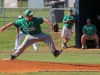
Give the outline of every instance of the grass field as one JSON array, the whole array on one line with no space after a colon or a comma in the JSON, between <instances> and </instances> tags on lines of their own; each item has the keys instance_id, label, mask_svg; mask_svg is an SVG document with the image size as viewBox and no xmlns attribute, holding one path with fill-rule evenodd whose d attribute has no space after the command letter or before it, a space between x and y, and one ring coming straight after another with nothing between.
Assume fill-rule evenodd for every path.
<instances>
[{"instance_id":1,"label":"grass field","mask_svg":"<svg viewBox=\"0 0 100 75\"><path fill-rule=\"evenodd\" d=\"M46 72L44 73L27 73L19 74L13 73L15 74L9 74L1 73L0 75L100 75L100 73L98 72L90 72L92 73L86 72L71 72L65 73L67 72L62 73L64 72L59 73L55 72L51 72L51 73Z\"/></svg>"},{"instance_id":2,"label":"grass field","mask_svg":"<svg viewBox=\"0 0 100 75\"><path fill-rule=\"evenodd\" d=\"M22 60L37 61L50 62L65 63L70 63L85 64L100 64L100 50L78 50L80 49L72 50L74 49L70 50L64 49L64 51L58 58L54 59L54 57L51 52L48 46L47 46L43 43L38 43L39 49L38 53L37 51L36 53L33 48L32 47L32 46L29 47L24 51L26 53L22 53L23 54L19 56L18 59ZM13 26L12 28L8 28L4 33L0 33L0 44L1 42L0 49L0 59L8 58L13 51L12 50L14 47L15 38L16 32L15 34L15 29ZM64 72L60 73L54 72L50 72L48 73L45 72L41 73L26 73L21 75L47 75L45 74L49 75L53 74L54 75L99 75L99 72L92 72L94 73L90 72ZM57 49L61 49L61 42L64 41L60 38L60 34L58 33L51 32L49 26L44 23L42 26L43 31L51 35L56 45ZM68 43L69 48L70 46L74 46L75 44L75 35L74 33L71 39ZM22 74L17 74L18 73L14 74L11 75L20 75ZM24 54L27 53L28 53L28 52L32 54ZM24 38L20 41L22 42ZM42 54L39 53L43 52L42 53ZM2 72L1 75L3 74ZM6 73L4 74L6 75ZM8 73L7 75L9 75ZM5 53L6 52L8 53Z\"/></svg>"},{"instance_id":3,"label":"grass field","mask_svg":"<svg viewBox=\"0 0 100 75\"><path fill-rule=\"evenodd\" d=\"M33 46L29 46L24 52L30 52L33 54L26 54L24 53L17 58L23 60L39 61L50 62L65 63L71 63L86 64L100 64L100 50L76 50L78 49L74 50L69 50L65 49L61 56L60 56L55 60L48 46L47 46L43 43L38 43L39 49L39 51L37 52L34 51L32 47ZM15 27L10 27L12 28L8 28L4 33L0 33L0 50L1 54L0 55L0 59L7 58L8 58L13 51L12 50L14 47L15 38L16 34ZM99 75L99 72L64 72L60 73L54 72L53 73L51 72L47 73L43 72L44 73L27 73L21 75L50 75L52 74L53 75ZM51 32L51 29L49 25L48 27L48 25L44 23L44 24L40 26L42 26L42 30L46 33L50 34L52 37L54 41L57 48L57 49L61 49L61 44L63 41L64 40L60 38L60 34L58 33ZM69 48L70 46L74 46L75 44L75 33L74 33L71 39L68 43ZM62 28L63 24L61 23L59 23L59 27ZM0 73L1 75L5 74L3 75L12 75L4 73ZM22 74L17 73L19 74L16 73L16 74L11 74L13 75L20 75ZM39 52L41 52L44 54L39 54ZM20 41L22 42L24 38ZM4 53L6 52L11 52L9 53Z\"/></svg>"},{"instance_id":4,"label":"grass field","mask_svg":"<svg viewBox=\"0 0 100 75\"><path fill-rule=\"evenodd\" d=\"M42 43L38 43L39 49L39 51L37 52L35 52L32 46L30 46L23 52L27 52L25 53L23 53L17 58L21 60L37 61L50 62L65 63L69 63L86 64L100 64L100 50L82 50L76 49L72 50L74 49L67 50L69 49L64 49L63 53L59 57L55 59L51 52L49 48L46 44ZM2 60L4 58L8 58L13 51L12 49L14 48L15 38L16 34L15 27L10 27L12 28L8 28L4 33L0 33L0 59ZM0 75L100 75L100 73L98 72L42 72L34 73L28 72L30 73L15 73L11 74L5 73L0 73ZM46 33L50 34L52 37L54 41L57 48L57 49L61 49L61 43L64 41L62 40L64 39L60 38L60 34L58 33L51 32L51 29L49 25L48 27L48 25L44 23L44 24L40 26L42 26L42 30ZM10 18L7 18L6 19L5 25L6 24L11 21L15 20L20 13L19 12L20 10L13 9L9 10L11 9L6 9L5 15L6 17L10 17ZM40 11L35 11L34 14L36 16L40 16L42 15L44 17L48 17L48 11L38 10ZM69 48L70 47L75 45L75 33L74 33L71 39L68 43ZM3 18L0 18L0 26L1 28L3 24L1 21L3 21ZM61 23L59 23L60 30L62 28L63 24ZM23 6L27 5L25 1L23 4ZM24 39L24 38L20 41L22 42ZM27 53L32 53L30 54L25 54ZM11 17L15 17L13 18L11 18ZM42 53L42 54L39 53L43 52ZM65 13L67 13L66 11ZM0 16L2 16L1 14ZM10 12L11 11L13 12Z\"/></svg>"}]
</instances>

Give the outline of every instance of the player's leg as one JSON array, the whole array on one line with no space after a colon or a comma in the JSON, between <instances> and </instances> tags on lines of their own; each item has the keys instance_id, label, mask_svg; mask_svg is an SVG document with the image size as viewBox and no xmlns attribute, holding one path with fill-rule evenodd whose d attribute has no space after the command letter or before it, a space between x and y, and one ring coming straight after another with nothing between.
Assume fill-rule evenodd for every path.
<instances>
[{"instance_id":1,"label":"player's leg","mask_svg":"<svg viewBox=\"0 0 100 75\"><path fill-rule=\"evenodd\" d=\"M17 36L15 42L15 46L14 50L18 50L17 49L20 45L20 40L26 35L22 32L20 32Z\"/></svg>"},{"instance_id":2,"label":"player's leg","mask_svg":"<svg viewBox=\"0 0 100 75\"><path fill-rule=\"evenodd\" d=\"M63 52L61 51L63 50L56 50L54 43L50 35L42 33L38 34L33 36L29 35L28 34L25 38L25 39L20 47L18 47L18 48L15 52L11 54L11 58L9 59L14 59L20 55L28 46L36 42L40 42L38 41L42 42L40 41L47 43L45 44L49 44L48 45L51 49L55 57L56 57Z\"/></svg>"},{"instance_id":3,"label":"player's leg","mask_svg":"<svg viewBox=\"0 0 100 75\"><path fill-rule=\"evenodd\" d=\"M33 46L34 50L37 51L38 51L38 47L37 43L34 43Z\"/></svg>"},{"instance_id":4,"label":"player's leg","mask_svg":"<svg viewBox=\"0 0 100 75\"><path fill-rule=\"evenodd\" d=\"M66 43L67 45L67 42L71 39L72 35L72 29L67 29L68 34L66 38L67 38Z\"/></svg>"},{"instance_id":5,"label":"player's leg","mask_svg":"<svg viewBox=\"0 0 100 75\"><path fill-rule=\"evenodd\" d=\"M63 27L61 37L64 38L64 42L62 44L62 48L65 48L63 49L67 48L67 45L66 44L69 40L69 38L67 38L69 30L68 32L68 30L64 25Z\"/></svg>"},{"instance_id":6,"label":"player's leg","mask_svg":"<svg viewBox=\"0 0 100 75\"><path fill-rule=\"evenodd\" d=\"M96 34L91 38L94 39L95 39L96 45L97 50L99 47L99 38L97 34Z\"/></svg>"},{"instance_id":7,"label":"player's leg","mask_svg":"<svg viewBox=\"0 0 100 75\"><path fill-rule=\"evenodd\" d=\"M90 38L89 37L85 35L82 35L81 39L81 43L82 45L81 49L85 49L85 43L86 39Z\"/></svg>"},{"instance_id":8,"label":"player's leg","mask_svg":"<svg viewBox=\"0 0 100 75\"><path fill-rule=\"evenodd\" d=\"M67 42L71 39L72 35L72 29L68 29L66 30L67 34L67 38L66 36L64 43L66 43L67 46Z\"/></svg>"},{"instance_id":9,"label":"player's leg","mask_svg":"<svg viewBox=\"0 0 100 75\"><path fill-rule=\"evenodd\" d=\"M12 60L18 57L27 47L31 45L37 41L38 40L33 37L34 36L28 35L26 35L26 36L23 42L13 54L12 52L10 59L12 59Z\"/></svg>"},{"instance_id":10,"label":"player's leg","mask_svg":"<svg viewBox=\"0 0 100 75\"><path fill-rule=\"evenodd\" d=\"M43 38L39 40L43 42L44 42L49 46L52 51L53 55L56 57L63 52L61 51L63 50L57 50L53 41L52 37L50 35L43 33L42 32L39 36L41 37L39 38Z\"/></svg>"}]
</instances>

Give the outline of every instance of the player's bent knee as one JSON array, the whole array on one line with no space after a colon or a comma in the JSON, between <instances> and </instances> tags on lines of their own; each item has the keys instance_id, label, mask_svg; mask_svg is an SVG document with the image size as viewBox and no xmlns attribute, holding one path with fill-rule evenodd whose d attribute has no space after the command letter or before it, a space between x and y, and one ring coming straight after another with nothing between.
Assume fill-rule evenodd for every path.
<instances>
[{"instance_id":1,"label":"player's bent knee","mask_svg":"<svg viewBox=\"0 0 100 75\"><path fill-rule=\"evenodd\" d=\"M95 40L97 38L99 38L97 34L95 34L94 36Z\"/></svg>"},{"instance_id":2,"label":"player's bent knee","mask_svg":"<svg viewBox=\"0 0 100 75\"><path fill-rule=\"evenodd\" d=\"M65 40L70 40L70 38L65 38Z\"/></svg>"},{"instance_id":3,"label":"player's bent knee","mask_svg":"<svg viewBox=\"0 0 100 75\"><path fill-rule=\"evenodd\" d=\"M82 38L86 38L86 35L82 35L81 39Z\"/></svg>"}]
</instances>

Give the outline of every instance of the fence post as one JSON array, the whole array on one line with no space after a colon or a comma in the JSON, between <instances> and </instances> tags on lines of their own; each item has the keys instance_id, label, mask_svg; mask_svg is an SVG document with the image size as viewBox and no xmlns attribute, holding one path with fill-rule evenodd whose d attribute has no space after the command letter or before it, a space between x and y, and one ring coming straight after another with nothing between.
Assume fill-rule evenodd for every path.
<instances>
[{"instance_id":1,"label":"fence post","mask_svg":"<svg viewBox=\"0 0 100 75\"><path fill-rule=\"evenodd\" d=\"M3 25L5 25L5 8L2 9L4 9L3 12Z\"/></svg>"}]
</instances>

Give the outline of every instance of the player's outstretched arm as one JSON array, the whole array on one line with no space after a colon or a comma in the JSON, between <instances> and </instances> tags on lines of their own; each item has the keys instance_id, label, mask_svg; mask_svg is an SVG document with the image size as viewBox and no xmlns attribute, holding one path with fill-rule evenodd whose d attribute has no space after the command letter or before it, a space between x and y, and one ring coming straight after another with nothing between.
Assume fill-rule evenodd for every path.
<instances>
[{"instance_id":1,"label":"player's outstretched arm","mask_svg":"<svg viewBox=\"0 0 100 75\"><path fill-rule=\"evenodd\" d=\"M54 27L52 23L46 18L44 18L44 22L45 22L51 26L52 26L53 30L54 28Z\"/></svg>"},{"instance_id":2,"label":"player's outstretched arm","mask_svg":"<svg viewBox=\"0 0 100 75\"><path fill-rule=\"evenodd\" d=\"M2 27L1 26L0 32L4 32L5 30L6 29L14 25L14 22L10 22L10 23Z\"/></svg>"}]
</instances>

